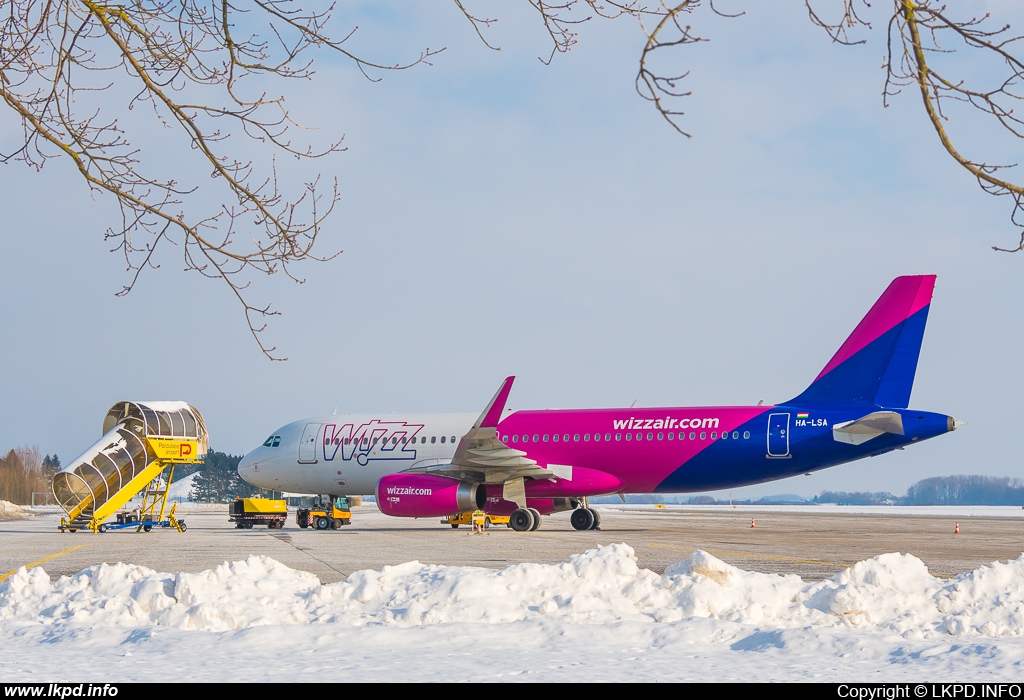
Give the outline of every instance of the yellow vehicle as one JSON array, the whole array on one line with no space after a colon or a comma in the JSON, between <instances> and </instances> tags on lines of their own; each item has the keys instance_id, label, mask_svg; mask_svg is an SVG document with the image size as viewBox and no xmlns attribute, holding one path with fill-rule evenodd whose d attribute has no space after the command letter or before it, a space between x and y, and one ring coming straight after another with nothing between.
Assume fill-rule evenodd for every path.
<instances>
[{"instance_id":1,"label":"yellow vehicle","mask_svg":"<svg viewBox=\"0 0 1024 700\"><path fill-rule=\"evenodd\" d=\"M343 525L349 525L352 519L350 500L346 497L334 497L333 501L329 496L320 496L318 504L310 508L301 508L297 510L296 520L300 528L313 527L318 530L337 529Z\"/></svg>"},{"instance_id":2,"label":"yellow vehicle","mask_svg":"<svg viewBox=\"0 0 1024 700\"><path fill-rule=\"evenodd\" d=\"M453 529L457 529L461 525L472 525L473 515L474 511L467 511L460 513L452 514L441 520L441 524L449 524ZM492 525L504 525L509 528L510 516L506 516L489 514L484 514L484 527L488 528Z\"/></svg>"},{"instance_id":3,"label":"yellow vehicle","mask_svg":"<svg viewBox=\"0 0 1024 700\"><path fill-rule=\"evenodd\" d=\"M276 500L260 498L244 498L238 497L229 505L229 521L234 522L237 529L250 529L256 525L265 525L270 529L279 529L283 528L287 518L287 504L285 500Z\"/></svg>"}]
</instances>

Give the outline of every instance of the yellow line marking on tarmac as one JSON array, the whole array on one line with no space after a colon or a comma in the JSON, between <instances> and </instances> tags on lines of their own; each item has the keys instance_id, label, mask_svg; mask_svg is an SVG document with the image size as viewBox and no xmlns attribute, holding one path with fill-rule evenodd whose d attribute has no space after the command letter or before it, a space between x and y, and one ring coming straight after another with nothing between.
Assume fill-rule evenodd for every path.
<instances>
[{"instance_id":1,"label":"yellow line marking on tarmac","mask_svg":"<svg viewBox=\"0 0 1024 700\"><path fill-rule=\"evenodd\" d=\"M851 564L839 562L832 562L802 559L762 554L756 554L724 550L705 549L699 548L713 555L729 555L742 557L809 564L826 566L838 568L848 568ZM690 548L657 543L651 543L651 547L656 547L685 550Z\"/></svg>"},{"instance_id":2,"label":"yellow line marking on tarmac","mask_svg":"<svg viewBox=\"0 0 1024 700\"><path fill-rule=\"evenodd\" d=\"M40 565L56 558L87 546L92 546L93 543L87 543L85 544L81 544L51 555L24 566L24 568L29 569ZM0 575L0 583L4 582L7 578L18 572L18 569L7 572L7 573Z\"/></svg>"}]
</instances>

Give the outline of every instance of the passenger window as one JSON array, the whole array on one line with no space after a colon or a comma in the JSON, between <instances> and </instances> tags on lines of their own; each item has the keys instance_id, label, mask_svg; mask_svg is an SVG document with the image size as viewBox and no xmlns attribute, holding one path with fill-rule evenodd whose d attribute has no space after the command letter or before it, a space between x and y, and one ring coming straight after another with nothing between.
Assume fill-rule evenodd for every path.
<instances>
[{"instance_id":1,"label":"passenger window","mask_svg":"<svg viewBox=\"0 0 1024 700\"><path fill-rule=\"evenodd\" d=\"M535 435L537 434L533 435L533 442L539 442L539 435Z\"/></svg>"},{"instance_id":2,"label":"passenger window","mask_svg":"<svg viewBox=\"0 0 1024 700\"><path fill-rule=\"evenodd\" d=\"M689 437L690 440L695 440L696 438L696 433L694 432L690 432Z\"/></svg>"},{"instance_id":3,"label":"passenger window","mask_svg":"<svg viewBox=\"0 0 1024 700\"><path fill-rule=\"evenodd\" d=\"M750 435L750 432L748 431L744 431L743 436L744 439L749 439Z\"/></svg>"},{"instance_id":4,"label":"passenger window","mask_svg":"<svg viewBox=\"0 0 1024 700\"><path fill-rule=\"evenodd\" d=\"M441 436L440 441L443 445L445 443L446 439L446 437L445 436Z\"/></svg>"},{"instance_id":5,"label":"passenger window","mask_svg":"<svg viewBox=\"0 0 1024 700\"><path fill-rule=\"evenodd\" d=\"M707 433L702 431L700 434L700 438L701 440L705 440L707 436Z\"/></svg>"},{"instance_id":6,"label":"passenger window","mask_svg":"<svg viewBox=\"0 0 1024 700\"><path fill-rule=\"evenodd\" d=\"M593 437L593 438L595 442L599 442L601 438L601 437L600 433L595 433Z\"/></svg>"},{"instance_id":7,"label":"passenger window","mask_svg":"<svg viewBox=\"0 0 1024 700\"><path fill-rule=\"evenodd\" d=\"M626 433L625 436L626 441L631 441L632 439L632 434L630 433Z\"/></svg>"},{"instance_id":8,"label":"passenger window","mask_svg":"<svg viewBox=\"0 0 1024 700\"><path fill-rule=\"evenodd\" d=\"M567 434L563 434L563 442L569 442L569 435Z\"/></svg>"},{"instance_id":9,"label":"passenger window","mask_svg":"<svg viewBox=\"0 0 1024 700\"><path fill-rule=\"evenodd\" d=\"M713 440L718 438L717 433L718 432L714 431L712 432L711 433L711 439Z\"/></svg>"},{"instance_id":10,"label":"passenger window","mask_svg":"<svg viewBox=\"0 0 1024 700\"><path fill-rule=\"evenodd\" d=\"M604 439L606 441L610 441L611 439L611 434L605 434Z\"/></svg>"},{"instance_id":11,"label":"passenger window","mask_svg":"<svg viewBox=\"0 0 1024 700\"><path fill-rule=\"evenodd\" d=\"M647 440L649 441L653 440L654 436L654 433L647 433Z\"/></svg>"},{"instance_id":12,"label":"passenger window","mask_svg":"<svg viewBox=\"0 0 1024 700\"><path fill-rule=\"evenodd\" d=\"M724 431L721 436L721 437L723 440L728 439L729 435L729 433Z\"/></svg>"},{"instance_id":13,"label":"passenger window","mask_svg":"<svg viewBox=\"0 0 1024 700\"><path fill-rule=\"evenodd\" d=\"M392 438L392 444L395 445L398 443L398 438L399 437L395 436L393 437Z\"/></svg>"},{"instance_id":14,"label":"passenger window","mask_svg":"<svg viewBox=\"0 0 1024 700\"><path fill-rule=\"evenodd\" d=\"M506 435L502 435L501 438L502 442L508 443L508 436Z\"/></svg>"},{"instance_id":15,"label":"passenger window","mask_svg":"<svg viewBox=\"0 0 1024 700\"><path fill-rule=\"evenodd\" d=\"M620 433L616 433L615 435L615 439L616 441L620 441L621 439L621 435Z\"/></svg>"},{"instance_id":16,"label":"passenger window","mask_svg":"<svg viewBox=\"0 0 1024 700\"><path fill-rule=\"evenodd\" d=\"M667 435L668 439L670 440L674 440L674 434L673 432L669 432Z\"/></svg>"},{"instance_id":17,"label":"passenger window","mask_svg":"<svg viewBox=\"0 0 1024 700\"><path fill-rule=\"evenodd\" d=\"M543 442L548 442L549 440L549 436L548 434L544 434L542 437Z\"/></svg>"},{"instance_id":18,"label":"passenger window","mask_svg":"<svg viewBox=\"0 0 1024 700\"><path fill-rule=\"evenodd\" d=\"M436 444L436 440L437 440L436 436L431 436L430 439L431 444Z\"/></svg>"},{"instance_id":19,"label":"passenger window","mask_svg":"<svg viewBox=\"0 0 1024 700\"><path fill-rule=\"evenodd\" d=\"M523 435L522 438L522 442L524 443L528 443L529 441L529 436L527 435Z\"/></svg>"},{"instance_id":20,"label":"passenger window","mask_svg":"<svg viewBox=\"0 0 1024 700\"><path fill-rule=\"evenodd\" d=\"M660 433L657 434L657 438L660 442L660 440L663 440L663 433L658 432Z\"/></svg>"},{"instance_id":21,"label":"passenger window","mask_svg":"<svg viewBox=\"0 0 1024 700\"><path fill-rule=\"evenodd\" d=\"M577 442L580 440L580 435L578 434L574 434L573 439L576 443Z\"/></svg>"},{"instance_id":22,"label":"passenger window","mask_svg":"<svg viewBox=\"0 0 1024 700\"><path fill-rule=\"evenodd\" d=\"M451 436L451 438L450 440L453 445L456 441L456 436Z\"/></svg>"},{"instance_id":23,"label":"passenger window","mask_svg":"<svg viewBox=\"0 0 1024 700\"><path fill-rule=\"evenodd\" d=\"M559 435L557 434L553 434L552 436L553 442L559 442Z\"/></svg>"},{"instance_id":24,"label":"passenger window","mask_svg":"<svg viewBox=\"0 0 1024 700\"><path fill-rule=\"evenodd\" d=\"M587 434L583 434L583 440L589 442L590 440L590 435L589 433Z\"/></svg>"},{"instance_id":25,"label":"passenger window","mask_svg":"<svg viewBox=\"0 0 1024 700\"><path fill-rule=\"evenodd\" d=\"M739 432L737 431L733 431L731 436L733 440L735 440L739 438Z\"/></svg>"}]
</instances>

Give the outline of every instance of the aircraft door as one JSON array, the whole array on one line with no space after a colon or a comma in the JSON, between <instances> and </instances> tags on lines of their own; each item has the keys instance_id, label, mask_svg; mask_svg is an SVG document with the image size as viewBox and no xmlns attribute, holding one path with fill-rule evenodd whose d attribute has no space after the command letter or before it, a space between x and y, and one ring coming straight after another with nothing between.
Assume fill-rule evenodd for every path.
<instances>
[{"instance_id":1,"label":"aircraft door","mask_svg":"<svg viewBox=\"0 0 1024 700\"><path fill-rule=\"evenodd\" d=\"M322 424L315 423L311 423L306 425L299 443L299 450L298 463L317 463L317 441Z\"/></svg>"},{"instance_id":2,"label":"aircraft door","mask_svg":"<svg viewBox=\"0 0 1024 700\"><path fill-rule=\"evenodd\" d=\"M768 436L767 441L768 453L768 457L789 457L789 433L790 413L770 413L768 420Z\"/></svg>"}]
</instances>

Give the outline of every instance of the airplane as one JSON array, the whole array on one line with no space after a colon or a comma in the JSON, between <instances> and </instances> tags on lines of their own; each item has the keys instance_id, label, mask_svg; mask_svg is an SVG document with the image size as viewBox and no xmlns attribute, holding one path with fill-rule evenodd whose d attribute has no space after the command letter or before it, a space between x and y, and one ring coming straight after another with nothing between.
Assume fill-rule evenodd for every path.
<instances>
[{"instance_id":1,"label":"airplane","mask_svg":"<svg viewBox=\"0 0 1024 700\"><path fill-rule=\"evenodd\" d=\"M895 278L816 378L796 398L774 405L701 407L616 408L512 411L504 408L515 377L507 377L481 414L333 415L298 420L281 427L242 459L237 468L242 479L260 488L333 497L375 493L378 508L387 515L414 518L437 517L473 510L510 517L511 529L522 532L538 529L543 515L568 511L575 530L598 529L601 515L587 504L590 497L630 493L679 493L725 489L786 478L893 451L954 430L960 424L948 415L908 409L936 275L915 275Z\"/></svg>"}]
</instances>

